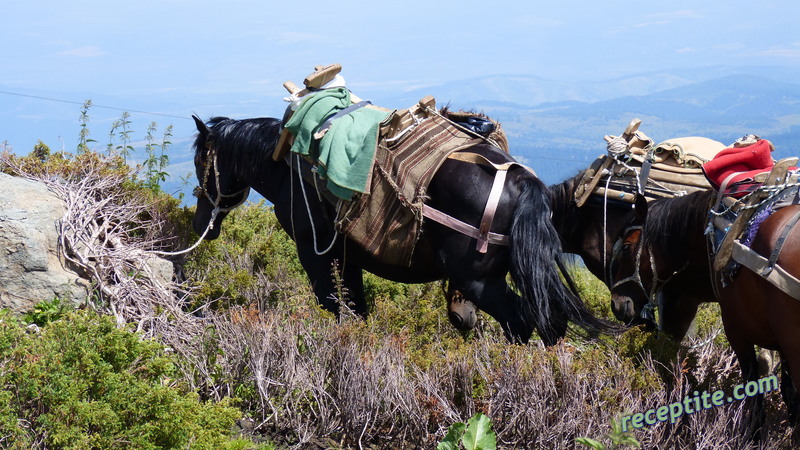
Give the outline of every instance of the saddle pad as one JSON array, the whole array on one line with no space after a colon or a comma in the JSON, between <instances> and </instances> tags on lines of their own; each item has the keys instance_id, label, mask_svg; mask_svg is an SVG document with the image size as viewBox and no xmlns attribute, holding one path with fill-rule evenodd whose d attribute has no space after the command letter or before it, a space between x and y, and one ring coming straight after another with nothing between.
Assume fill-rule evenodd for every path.
<instances>
[{"instance_id":1,"label":"saddle pad","mask_svg":"<svg viewBox=\"0 0 800 450\"><path fill-rule=\"evenodd\" d=\"M451 153L483 140L463 131L441 116L435 115L419 123L414 129L396 141L388 142L384 139L379 140L369 195L360 195L340 210L336 225L338 230L349 237L381 261L388 264L406 266L410 265L422 225L422 208L428 186L435 173Z\"/></svg>"}]
</instances>

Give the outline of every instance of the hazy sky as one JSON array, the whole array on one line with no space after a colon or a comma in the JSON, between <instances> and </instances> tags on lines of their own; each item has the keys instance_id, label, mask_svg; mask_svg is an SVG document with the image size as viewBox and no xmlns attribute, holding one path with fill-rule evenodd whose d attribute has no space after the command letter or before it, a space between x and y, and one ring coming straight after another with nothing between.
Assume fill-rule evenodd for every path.
<instances>
[{"instance_id":1,"label":"hazy sky","mask_svg":"<svg viewBox=\"0 0 800 450\"><path fill-rule=\"evenodd\" d=\"M194 111L206 111L205 96L222 94L253 99L284 94L280 84L289 78L299 82L316 64L341 63L350 86L357 92L390 87L402 89L493 74L533 75L553 79L595 81L669 67L676 68L726 64L800 66L800 2L792 0L754 2L733 0L689 1L467 1L285 1L190 0L88 1L3 1L0 14L0 106L30 95L80 102L90 97L100 104L117 102L120 95L137 98L137 103L108 105L187 117ZM69 111L75 124L79 107L31 98L17 113L5 111L0 128L0 142L26 127L12 122ZM37 122L37 131L45 134L48 122ZM164 104L181 97L181 106Z\"/></svg>"},{"instance_id":2,"label":"hazy sky","mask_svg":"<svg viewBox=\"0 0 800 450\"><path fill-rule=\"evenodd\" d=\"M202 1L176 0L112 2L108 1L3 1L0 17L0 85L12 90L41 89L64 92L94 90L99 93L122 90L152 95L168 89L197 91L262 90L321 63L341 62L349 74L362 82L396 82L404 86L491 74L529 74L552 78L587 79L606 78L666 66L677 67L739 62L800 65L800 2L793 0L757 2L749 1L547 1L374 1Z\"/></svg>"}]
</instances>

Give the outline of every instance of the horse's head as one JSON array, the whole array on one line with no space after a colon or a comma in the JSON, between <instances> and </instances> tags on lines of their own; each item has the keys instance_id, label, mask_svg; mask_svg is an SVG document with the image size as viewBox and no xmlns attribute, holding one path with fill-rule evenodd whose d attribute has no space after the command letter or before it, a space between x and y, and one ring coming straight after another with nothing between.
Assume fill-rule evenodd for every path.
<instances>
[{"instance_id":1,"label":"horse's head","mask_svg":"<svg viewBox=\"0 0 800 450\"><path fill-rule=\"evenodd\" d=\"M196 233L201 235L205 234L205 238L212 240L219 236L221 223L228 212L241 204L247 199L249 192L249 186L235 175L232 161L220 153L217 146L215 128L225 121L217 121L210 129L198 116L193 116L198 132L194 145L195 149L194 163L199 184L194 190L194 194L197 198L197 206L193 221L193 227Z\"/></svg>"},{"instance_id":2,"label":"horse's head","mask_svg":"<svg viewBox=\"0 0 800 450\"><path fill-rule=\"evenodd\" d=\"M626 224L613 247L611 263L608 270L611 293L612 310L615 316L619 320L632 325L652 321L647 309L651 298L652 282L654 278L651 264L652 256L649 248L645 245L643 232L647 211L647 200L642 196L637 196L634 211L629 214L625 222Z\"/></svg>"}]
</instances>

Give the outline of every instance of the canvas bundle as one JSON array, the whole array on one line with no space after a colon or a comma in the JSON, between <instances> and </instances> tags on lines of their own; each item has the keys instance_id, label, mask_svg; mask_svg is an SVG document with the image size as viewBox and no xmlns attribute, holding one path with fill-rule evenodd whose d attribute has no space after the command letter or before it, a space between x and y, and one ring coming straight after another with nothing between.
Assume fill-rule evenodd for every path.
<instances>
[{"instance_id":1,"label":"canvas bundle","mask_svg":"<svg viewBox=\"0 0 800 450\"><path fill-rule=\"evenodd\" d=\"M637 193L641 191L648 200L659 198L680 196L700 190L705 190L711 187L700 166L726 147L722 143L703 137L686 137L670 139L655 145L651 139L638 130L639 123L638 119L633 121L626 131L620 136L605 136L608 143L608 154L598 157L586 172L575 192L575 202L581 207L592 195L633 204ZM646 178L641 175L644 170Z\"/></svg>"}]
</instances>

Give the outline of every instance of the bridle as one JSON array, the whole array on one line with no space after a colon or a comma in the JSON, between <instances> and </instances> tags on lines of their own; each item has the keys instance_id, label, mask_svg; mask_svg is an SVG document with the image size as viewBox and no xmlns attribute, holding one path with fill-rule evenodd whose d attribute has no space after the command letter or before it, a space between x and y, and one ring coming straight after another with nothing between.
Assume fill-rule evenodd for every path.
<instances>
[{"instance_id":1,"label":"bridle","mask_svg":"<svg viewBox=\"0 0 800 450\"><path fill-rule=\"evenodd\" d=\"M213 207L210 220L206 231L213 229L213 224L217 215L221 212L229 212L244 203L249 196L250 186L244 188L231 194L223 194L221 190L219 168L216 149L211 138L207 138L206 143L206 156L204 166L204 173L202 183L194 188L193 195L199 199L201 196L205 196L209 201ZM213 168L215 177L216 197L212 198L207 186L210 173ZM221 204L225 199L239 197L241 196L240 200L231 206L222 207Z\"/></svg>"},{"instance_id":2,"label":"bridle","mask_svg":"<svg viewBox=\"0 0 800 450\"><path fill-rule=\"evenodd\" d=\"M641 232L637 245L637 252L635 262L635 269L633 274L615 282L611 285L610 290L612 291L617 287L623 284L631 282L638 286L648 299L648 303L643 307L639 317L655 322L655 318L654 313L658 305L656 298L658 292L674 277L681 272L688 266L688 262L682 267L675 271L667 277L663 279L659 277L656 263L651 246L647 249L652 273L651 287L649 291L645 288L640 271L644 237L644 228L640 225L627 227L615 243L612 249L612 258L609 267L609 280L613 282L613 266L619 260L624 244L623 240L624 236L628 236L633 231L640 230Z\"/></svg>"},{"instance_id":3,"label":"bridle","mask_svg":"<svg viewBox=\"0 0 800 450\"><path fill-rule=\"evenodd\" d=\"M250 188L249 186L231 194L222 194L220 186L220 180L216 149L211 138L206 138L206 153L202 183L194 188L192 195L198 199L205 195L213 207L208 223L205 230L194 244L186 249L174 252L167 252L157 251L153 253L163 256L175 256L187 253L195 249L205 238L209 231L213 229L216 218L221 212L229 212L244 203L249 196ZM215 175L216 195L213 199L207 188L208 180L212 167ZM225 199L238 197L241 196L241 199L231 206L220 206Z\"/></svg>"}]
</instances>

